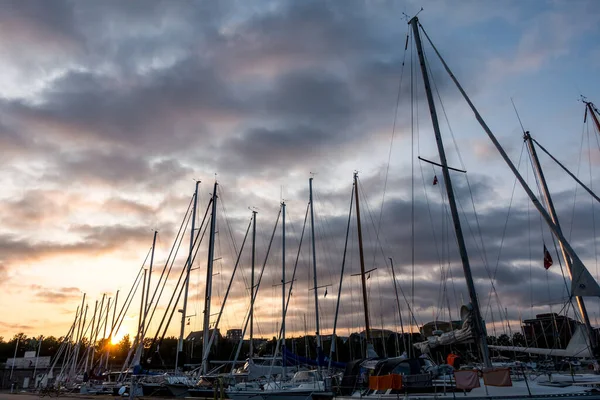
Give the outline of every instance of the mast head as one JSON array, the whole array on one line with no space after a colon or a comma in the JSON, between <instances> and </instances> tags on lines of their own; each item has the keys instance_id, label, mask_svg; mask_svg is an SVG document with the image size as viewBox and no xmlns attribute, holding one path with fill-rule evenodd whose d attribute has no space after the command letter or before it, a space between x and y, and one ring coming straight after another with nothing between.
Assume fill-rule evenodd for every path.
<instances>
[{"instance_id":1,"label":"mast head","mask_svg":"<svg viewBox=\"0 0 600 400\"><path fill-rule=\"evenodd\" d=\"M419 11L411 18L406 14L404 12L403 14L408 21L408 23L409 25L413 23L418 24L418 14L424 10L422 6Z\"/></svg>"}]
</instances>

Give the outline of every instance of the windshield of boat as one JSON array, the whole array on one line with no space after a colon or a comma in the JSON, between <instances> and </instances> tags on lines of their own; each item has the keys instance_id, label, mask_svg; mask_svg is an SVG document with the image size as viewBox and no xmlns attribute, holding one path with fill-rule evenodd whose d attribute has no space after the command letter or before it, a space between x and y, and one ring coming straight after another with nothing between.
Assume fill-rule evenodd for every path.
<instances>
[{"instance_id":1,"label":"windshield of boat","mask_svg":"<svg viewBox=\"0 0 600 400\"><path fill-rule=\"evenodd\" d=\"M298 371L300 372L296 372L292 380L295 383L313 382L322 380L318 371Z\"/></svg>"}]
</instances>

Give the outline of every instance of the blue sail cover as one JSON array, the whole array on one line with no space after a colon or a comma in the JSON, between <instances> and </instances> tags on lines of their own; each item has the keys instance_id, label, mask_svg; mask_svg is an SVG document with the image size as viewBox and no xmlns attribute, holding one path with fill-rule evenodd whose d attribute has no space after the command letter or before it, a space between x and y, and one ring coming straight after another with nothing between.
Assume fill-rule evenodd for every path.
<instances>
[{"instance_id":1,"label":"blue sail cover","mask_svg":"<svg viewBox=\"0 0 600 400\"><path fill-rule=\"evenodd\" d=\"M318 359L315 360L297 355L291 352L284 347L283 350L283 358L288 365L297 365L301 364L315 366L320 366L324 367L329 365L329 359L324 356L323 352L319 349ZM331 363L332 367L339 368L345 368L347 363L342 363L333 361Z\"/></svg>"}]
</instances>

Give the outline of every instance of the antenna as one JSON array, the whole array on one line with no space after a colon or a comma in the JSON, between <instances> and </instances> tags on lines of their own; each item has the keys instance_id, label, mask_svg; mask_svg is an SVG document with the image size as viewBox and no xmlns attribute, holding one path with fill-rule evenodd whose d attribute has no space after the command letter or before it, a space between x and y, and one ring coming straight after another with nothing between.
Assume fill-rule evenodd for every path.
<instances>
[{"instance_id":1,"label":"antenna","mask_svg":"<svg viewBox=\"0 0 600 400\"><path fill-rule=\"evenodd\" d=\"M512 97L511 98L511 102L515 111L517 117L521 127L523 133L525 134L524 126L523 125L521 119L519 115Z\"/></svg>"},{"instance_id":2,"label":"antenna","mask_svg":"<svg viewBox=\"0 0 600 400\"><path fill-rule=\"evenodd\" d=\"M416 17L424 10L422 6L419 11L412 17L411 17L407 14L404 12L402 12L403 16L407 22L411 20L411 19Z\"/></svg>"}]
</instances>

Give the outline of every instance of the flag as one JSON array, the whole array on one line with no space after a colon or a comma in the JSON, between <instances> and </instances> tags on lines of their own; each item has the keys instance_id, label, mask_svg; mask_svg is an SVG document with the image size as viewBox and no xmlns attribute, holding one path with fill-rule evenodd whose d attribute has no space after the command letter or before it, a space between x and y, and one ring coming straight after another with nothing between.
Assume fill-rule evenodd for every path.
<instances>
[{"instance_id":1,"label":"flag","mask_svg":"<svg viewBox=\"0 0 600 400\"><path fill-rule=\"evenodd\" d=\"M437 175L434 175L433 181L433 185L437 185L438 181Z\"/></svg>"},{"instance_id":2,"label":"flag","mask_svg":"<svg viewBox=\"0 0 600 400\"><path fill-rule=\"evenodd\" d=\"M550 268L553 264L553 261L550 254L547 249L544 243L544 267L546 270Z\"/></svg>"},{"instance_id":3,"label":"flag","mask_svg":"<svg viewBox=\"0 0 600 400\"><path fill-rule=\"evenodd\" d=\"M324 294L324 297L326 297L328 293L327 288L326 289L326 290Z\"/></svg>"}]
</instances>

